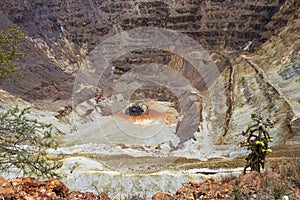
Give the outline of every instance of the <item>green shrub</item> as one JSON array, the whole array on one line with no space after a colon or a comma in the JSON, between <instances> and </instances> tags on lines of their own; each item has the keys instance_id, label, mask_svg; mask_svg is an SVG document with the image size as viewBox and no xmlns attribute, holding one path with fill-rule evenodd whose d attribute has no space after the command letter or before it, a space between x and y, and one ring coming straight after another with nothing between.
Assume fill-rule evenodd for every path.
<instances>
[{"instance_id":1,"label":"green shrub","mask_svg":"<svg viewBox=\"0 0 300 200\"><path fill-rule=\"evenodd\" d=\"M241 146L246 146L248 150L252 151L251 152L246 158L246 165L244 169L244 173L246 173L246 170L249 166L251 169L251 171L256 171L260 172L260 168L264 168L266 160L266 155L269 151L270 154L272 151L268 146L268 142L273 142L273 140L270 136L266 129L268 127L272 128L274 123L271 120L267 119L265 121L261 115L252 114L251 117L252 119L255 123L251 125L247 128L247 130L242 132L242 135L248 137L242 142L240 142Z\"/></svg>"},{"instance_id":2,"label":"green shrub","mask_svg":"<svg viewBox=\"0 0 300 200\"><path fill-rule=\"evenodd\" d=\"M0 80L3 79L10 78L14 77L15 78L19 76L16 72L14 64L14 59L20 57L24 56L24 53L18 50L18 45L24 36L24 34L19 27L15 26L11 26L7 31L1 30L0 31Z\"/></svg>"},{"instance_id":3,"label":"green shrub","mask_svg":"<svg viewBox=\"0 0 300 200\"><path fill-rule=\"evenodd\" d=\"M58 146L52 134L52 125L41 123L36 120L30 119L27 116L29 109L20 109L16 107L12 109L0 114L0 170L3 172L9 172L10 169L17 168L21 170L26 174L49 177L58 175L53 171L61 167L61 163L48 159L45 149Z\"/></svg>"},{"instance_id":4,"label":"green shrub","mask_svg":"<svg viewBox=\"0 0 300 200\"><path fill-rule=\"evenodd\" d=\"M283 199L281 198L286 194L287 190L287 188L285 184L286 183L279 182L275 183L273 186L272 184L271 191L273 196L275 200Z\"/></svg>"}]
</instances>

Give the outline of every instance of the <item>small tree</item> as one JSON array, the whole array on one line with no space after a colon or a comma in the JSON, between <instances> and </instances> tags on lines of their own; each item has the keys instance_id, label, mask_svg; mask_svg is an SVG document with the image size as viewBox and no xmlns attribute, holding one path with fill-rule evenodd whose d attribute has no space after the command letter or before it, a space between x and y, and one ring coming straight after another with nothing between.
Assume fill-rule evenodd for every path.
<instances>
[{"instance_id":1,"label":"small tree","mask_svg":"<svg viewBox=\"0 0 300 200\"><path fill-rule=\"evenodd\" d=\"M265 164L265 160L267 152L271 153L272 151L268 146L268 142L273 142L273 140L270 136L266 129L268 127L272 128L274 123L270 120L269 119L263 120L263 118L261 115L253 114L251 116L252 119L255 123L251 125L247 128L247 130L242 132L242 135L247 137L247 139L242 142L240 142L241 146L246 146L248 150L251 150L251 152L246 158L246 165L244 169L244 175L246 172L246 170L249 166L251 169L251 171L256 171L260 172L260 168L264 169Z\"/></svg>"},{"instance_id":2,"label":"small tree","mask_svg":"<svg viewBox=\"0 0 300 200\"><path fill-rule=\"evenodd\" d=\"M40 176L57 176L57 174L53 171L61 167L61 163L49 160L44 149L57 146L52 134L52 129L51 125L38 122L39 121L30 119L25 115L29 113L29 108L21 110L17 107L15 108L0 114L0 170L2 171L9 172L13 168L17 168L21 170L26 174L30 174ZM14 78L20 75L16 73L14 65L14 59L24 55L23 52L19 51L17 47L24 35L20 28L16 26L12 26L6 31L0 29L0 80L8 78Z\"/></svg>"},{"instance_id":3,"label":"small tree","mask_svg":"<svg viewBox=\"0 0 300 200\"><path fill-rule=\"evenodd\" d=\"M0 31L0 80L3 79L14 77L19 74L17 74L14 66L14 59L18 57L24 56L24 53L18 50L18 45L24 36L24 34L19 27L15 26L11 26L7 31L1 30Z\"/></svg>"},{"instance_id":4,"label":"small tree","mask_svg":"<svg viewBox=\"0 0 300 200\"><path fill-rule=\"evenodd\" d=\"M61 163L49 159L45 151L46 148L54 147L55 148L57 144L52 135L52 126L48 124L45 124L33 119L29 119L26 115L29 113L29 109L20 109L17 107L0 114L0 170L8 172L12 167L22 170L26 174L34 174L38 176L44 176L49 177L58 175L53 171L61 167Z\"/></svg>"}]
</instances>

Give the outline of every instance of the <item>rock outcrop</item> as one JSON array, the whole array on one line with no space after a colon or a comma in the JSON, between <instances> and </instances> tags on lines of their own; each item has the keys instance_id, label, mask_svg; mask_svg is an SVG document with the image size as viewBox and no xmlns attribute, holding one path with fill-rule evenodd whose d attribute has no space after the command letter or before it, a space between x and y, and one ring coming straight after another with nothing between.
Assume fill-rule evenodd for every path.
<instances>
[{"instance_id":1,"label":"rock outcrop","mask_svg":"<svg viewBox=\"0 0 300 200\"><path fill-rule=\"evenodd\" d=\"M98 53L102 53L95 47L106 39L122 32L141 27L156 27L168 29L181 33L200 43L211 56L210 61L203 59L204 63L210 62L215 65L221 76L211 77L214 86L208 84L204 77L196 71L193 63L166 49L136 49L117 57L109 63L112 71L106 71L98 86L101 90L101 97L97 98L100 102L110 97L120 79L138 66L149 63L158 63L166 65L178 72L195 88L201 92L196 95L194 90L189 94L175 93L166 85L144 84L130 95L130 100L148 98L156 100L173 102L178 112L183 112L184 117L192 115L180 122L177 128L191 126L193 130L185 136L178 134L182 143L194 137L192 132L197 130L199 120L201 132L205 130L214 134L213 143L218 145L236 142L236 135L249 121L251 112L255 111L264 113L275 117L279 123L273 135L278 137L276 144L284 141L297 132L299 114L298 91L295 85L299 76L298 41L296 36L299 32L299 1L287 0L270 1L266 0L241 2L225 0L219 1L151 1L135 0L118 2L112 1L23 1L19 0L11 1L5 0L0 3L1 7L0 12L2 18L0 26L5 29L12 24L20 25L26 36L20 46L27 56L16 62L25 77L17 82L1 81L1 87L6 90L44 108L55 110L59 107L70 107L70 96L78 91L72 91L74 76L79 68L83 69L88 58L94 60ZM90 96L83 92L79 100L75 98L75 106L98 95L96 91ZM194 121L192 112L184 112L192 107L191 101L197 101L197 107L190 110L200 110ZM178 81L176 87L186 90L184 82ZM283 60L278 52L288 52ZM83 116L95 109L89 106ZM192 99L184 104L182 96ZM101 106L102 113L110 109ZM80 90L85 92L85 88L79 84ZM253 48L257 50L249 55ZM144 79L137 76L136 80ZM155 80L154 76L149 78Z\"/></svg>"},{"instance_id":2,"label":"rock outcrop","mask_svg":"<svg viewBox=\"0 0 300 200\"><path fill-rule=\"evenodd\" d=\"M52 178L48 180L44 181L39 181L33 178L28 177L26 178L19 178L7 180L3 179L0 175L0 196L4 199L54 199L52 200L59 199L70 199L74 200L87 199L112 200L104 193L98 195L88 192L83 193L83 192L74 191L70 192L68 187L60 181Z\"/></svg>"},{"instance_id":3,"label":"rock outcrop","mask_svg":"<svg viewBox=\"0 0 300 200\"><path fill-rule=\"evenodd\" d=\"M241 174L237 177L233 176L228 176L224 177L221 181L212 179L208 179L205 181L200 183L194 182L184 183L180 189L179 189L173 194L161 192L156 193L152 198L152 200L178 200L201 199L217 200L218 199L239 199L243 200L246 199L277 198L282 198L284 195L284 199L295 199L299 198L300 192L299 188L295 187L294 185L289 188L284 184L290 184L288 180L283 180L282 177L285 172L274 171L277 170L275 165L273 172L266 172L262 174L255 171L245 174ZM284 170L292 167L282 164L278 164Z\"/></svg>"},{"instance_id":4,"label":"rock outcrop","mask_svg":"<svg viewBox=\"0 0 300 200\"><path fill-rule=\"evenodd\" d=\"M274 1L266 0L245 1L215 0L189 0L175 1L171 0L165 1L153 0L149 1L141 0L117 1L74 1L70 0L62 2L57 0L49 1L42 1L38 0L30 1L25 1L17 0L11 1L5 0L1 2L1 7L6 16L13 22L22 26L30 37L46 39L47 44L53 43L53 40L59 41L63 36L67 38L79 47L86 45L89 50L94 47L107 34L111 35L123 31L138 27L145 26L162 27L178 31L193 37L197 40L201 40L206 48L213 49L236 48L254 39L259 39L261 32L266 30L264 26L269 22L271 18L285 1L281 0Z\"/></svg>"},{"instance_id":5,"label":"rock outcrop","mask_svg":"<svg viewBox=\"0 0 300 200\"><path fill-rule=\"evenodd\" d=\"M122 32L141 27L157 27L173 30L179 34L183 34L200 43L211 56L211 61L202 59L203 63L212 62L222 76L210 78L217 83L212 87L195 69L193 63L166 49L139 49L131 51L117 57L109 63L112 71L105 71L104 76L99 82L99 86L102 91L100 101L111 97L116 85L122 77L142 64L153 63L163 64L178 72L192 84L200 93L193 91L189 94L176 94L166 85L143 85L131 95L130 100L149 98L161 101L173 101L178 112L184 112L192 106L191 101L197 101L197 121L185 118L180 126L190 126L197 130L198 120L200 123L200 132L206 130L214 134L213 144L226 144L233 139L240 130L249 123L250 112L256 111L265 113L278 119L278 125L273 135L279 136L276 143L284 141L297 132L298 108L298 91L295 85L299 76L298 41L296 36L299 32L299 2L294 0L284 0L272 1L267 0L253 1L200 1L196 0L172 1L153 1L135 0L118 2L112 1L39 1L4 0L0 2L2 19L0 23L1 28L6 29L9 25L14 24L20 25L26 36L20 45L20 49L26 53L26 57L16 62L25 77L17 82L1 81L1 87L6 90L36 104L41 104L48 109L56 109L61 106L70 107L69 99L76 91L72 91L73 81L78 68L84 68L87 59L94 59L97 55L89 55L101 52L96 47L106 39ZM88 101L94 96L99 95L95 92L90 96L83 93L77 103ZM179 134L182 143L193 137L192 132L185 137ZM178 81L176 87L186 90L184 82ZM283 60L277 52L289 52ZM192 100L182 104L182 96L188 97ZM246 55L244 50L253 51L253 46L257 49L254 53ZM93 109L89 107L85 113L91 113ZM184 117L189 116L193 112L185 112ZM139 80L144 77L134 77ZM181 129L178 125L177 132ZM134 35L128 38L134 39Z\"/></svg>"},{"instance_id":6,"label":"rock outcrop","mask_svg":"<svg viewBox=\"0 0 300 200\"><path fill-rule=\"evenodd\" d=\"M300 99L299 83L300 19L300 4L298 0L254 0L235 1L227 0L166 0L142 0L108 1L96 0L84 1L34 0L30 1L18 0L1 0L0 5L0 29L6 29L13 24L19 25L26 35L19 48L26 53L26 57L14 61L24 78L15 82L1 80L1 88L7 92L1 92L1 103L5 109L13 104L28 104L13 95L29 101L28 105L35 107L34 113L38 118L55 122L55 126L66 125L63 129L57 128L65 137L61 142L69 141L72 147L63 146L60 151L64 153L106 154L120 156L129 155L139 158L144 156L169 158L174 163L174 157L205 159L216 157L227 158L247 154L236 145L242 138L239 133L251 123L250 116L252 112L260 112L267 117L273 118L277 123L270 132L275 145L282 143L295 144L299 141ZM160 104L167 101L167 110L173 112L168 116L163 108L159 120L149 117L147 122L124 121L119 113L132 102L145 99ZM152 138L142 137L147 123L151 125L162 122L164 129ZM137 127L133 140L116 124L120 121L124 122L127 128ZM164 122L166 117L172 116L177 124L177 128ZM193 54L192 44L196 44L198 54ZM116 168L123 167L121 161L117 161ZM197 70L197 64L201 65L202 72ZM166 45L162 47L153 45L158 43ZM154 34L153 30L164 30ZM115 134L123 133L122 138ZM52 150L55 155L61 152ZM5 100L9 101L6 107Z\"/></svg>"},{"instance_id":7,"label":"rock outcrop","mask_svg":"<svg viewBox=\"0 0 300 200\"><path fill-rule=\"evenodd\" d=\"M268 30L269 35L274 32L273 28L266 29L266 25L284 2L283 0L274 1L264 0L238 2L229 0L213 1L188 0L180 1L146 1L142 0L120 1L74 1L70 0L62 2L57 0L47 1L36 0L32 1L13 0L15 1L4 0L0 2L1 12L1 22L0 27L5 29L10 24L20 25L27 36L23 43L22 48L27 56L17 64L24 66L22 72L27 75L23 80L15 84L2 82L2 87L28 100L33 99L49 99L53 100L69 98L72 92L72 77L68 74L74 74L83 61L85 56L98 44L105 39L119 32L139 27L158 27L171 29L189 36L199 42L208 50L236 49L242 46L247 42L255 40L259 42L264 40L262 33ZM142 63L157 62L167 64L170 60L170 53L161 51L145 50L132 52L123 59L119 59L115 61L117 69L128 71L128 64L135 66Z\"/></svg>"}]
</instances>

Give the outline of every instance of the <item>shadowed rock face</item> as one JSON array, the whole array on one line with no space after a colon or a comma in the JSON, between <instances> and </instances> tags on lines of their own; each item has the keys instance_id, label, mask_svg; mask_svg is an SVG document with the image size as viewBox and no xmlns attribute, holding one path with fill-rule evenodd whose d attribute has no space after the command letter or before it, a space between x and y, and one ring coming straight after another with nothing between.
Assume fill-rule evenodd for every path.
<instances>
[{"instance_id":1,"label":"shadowed rock face","mask_svg":"<svg viewBox=\"0 0 300 200\"><path fill-rule=\"evenodd\" d=\"M18 0L1 0L0 5L0 28L5 29L12 24L20 25L27 36L19 47L27 54L25 58L15 62L20 66L25 78L17 82L1 81L1 87L10 92L32 102L45 101L54 101L56 108L59 103L63 104L72 96L73 82L78 69L99 43L123 31L127 31L140 27L159 27L173 30L191 37L212 54L213 59L221 74L220 79L224 79L225 85L219 84L220 90L225 88L225 99L221 98L217 89L216 96L213 100L216 105L211 105L203 99L198 100L201 122L216 120L208 127L221 135L236 131L241 119L235 121L234 116L240 114L241 107L246 110L257 111L254 106L267 104L271 100L277 103L277 97L285 93L270 95L265 92L267 88L273 88L274 79L270 85L264 82L270 82L268 78L264 78L260 71L254 67L245 59L228 56L233 52L238 56L242 46L251 40L257 48L262 43L276 33L290 21L298 17L299 1L293 0L282 1L258 0L251 1L247 0L240 1L224 0L169 0L163 1L145 0L108 1L96 0L82 1L68 0L64 1L52 0L34 0L30 1ZM142 64L153 63L166 64L183 75L191 84L195 88L201 91L207 92L207 86L200 76L195 76L195 70L191 63L170 52L157 49L142 49L129 52L112 61L115 71L104 78L99 84L105 97L110 97L115 84L124 74ZM178 112L178 97L162 85L158 86L147 86L138 88L132 96L131 100L146 98L174 102ZM289 83L298 77L298 61L292 61L278 72ZM284 124L288 124L293 116L288 103L289 98L282 97L278 106L283 114L287 114ZM266 46L267 52L279 51L274 47ZM225 120L216 118L219 113ZM235 68L240 65L247 69ZM253 88L253 82L257 83L257 87ZM267 112L275 108L267 107ZM263 66L270 66L274 63L269 63ZM267 73L268 67L262 67ZM260 66L259 60L254 61ZM245 95L246 103L242 101ZM216 139L216 143L223 143ZM248 122L249 116L243 125ZM272 58L273 54L266 57ZM249 73L254 76L248 77ZM87 100L82 98L81 102ZM264 55L264 51L259 54ZM281 58L277 57L277 61Z\"/></svg>"},{"instance_id":2,"label":"shadowed rock face","mask_svg":"<svg viewBox=\"0 0 300 200\"><path fill-rule=\"evenodd\" d=\"M110 1L103 0L75 1L70 0L64 1L53 0L49 1L35 0L31 1L13 0L15 1L3 0L0 4L2 9L11 21L22 26L31 37L46 37L50 39L56 39L65 36L77 45L82 45L86 43L90 49L100 41L107 34L111 35L117 32L143 26L151 26L167 28L187 34L197 40L202 42L205 47L212 49L235 48L250 40L259 39L260 33L265 30L264 25L268 23L273 15L284 1L257 0L253 1L211 0L182 0L178 1L170 0L165 1L155 0L148 1L142 0Z\"/></svg>"},{"instance_id":3,"label":"shadowed rock face","mask_svg":"<svg viewBox=\"0 0 300 200\"><path fill-rule=\"evenodd\" d=\"M277 122L270 133L274 140L274 145L286 142L299 145L300 115L299 59L300 55L300 0L295 0L124 0L0 0L0 28L6 28L13 23L19 25L27 35L20 47L26 54L26 58L15 62L22 67L22 72L27 76L17 83L1 82L1 88L25 98L35 104L38 100L43 100L60 112L59 120L54 117L54 113L48 111L34 110L35 116L47 123L51 121L58 130L66 135L65 139L73 146L59 149L56 154L82 154L96 159L95 155L108 154L98 158L109 167L131 173L127 177L122 173L105 173L103 165L82 157L66 159L62 171L71 187L92 191L96 188L103 190L108 188L101 183L109 182L125 191L130 192L138 190L149 193L155 191L170 191L175 184L177 189L182 181L190 181L192 177L201 176L168 171L161 173L131 175L135 172L159 170L172 166L178 157L202 159L221 157L232 158L246 153L237 147L238 142L246 139L239 134L251 123L250 116L252 112L260 112L267 117L274 118ZM207 91L200 77L195 77L194 69L188 61L167 51L155 49L147 49L132 51L111 61L116 70L99 83L100 87L90 98L95 96L99 104L95 105L93 99L87 99L84 94L72 112L70 107L60 109L58 105L71 97L74 78L78 69L100 42L122 31L141 26L169 28L190 36L204 46L212 55L214 61L220 72L220 76L216 78L212 91ZM201 96L196 90L186 94L193 101L182 101L185 93L176 94L165 85L145 85L136 89L131 95L125 93L130 101L148 98L160 101L169 101L173 103L169 107L171 114L162 111L161 106L155 107L161 112L150 112L154 122L164 122L166 118L178 125L170 127L168 123L162 127L153 125L145 132L145 122L141 120L150 116L127 116L120 112L114 114L110 108L110 99L105 98L111 95L116 82L130 71L145 63L155 63L168 64L169 68L178 72L186 78L193 87L210 94ZM0 94L0 100L3 105L27 104L14 96ZM130 138L118 129L117 122L122 122L125 128L137 130ZM240 47L250 41L255 44L255 52L242 52ZM153 132L154 127L161 130L162 135L158 134L151 138L141 137ZM107 117L103 111L99 114L97 106L109 107ZM76 121L72 115L63 115L70 112L83 118ZM179 89L184 89L186 85L175 81ZM158 73L152 73L149 80L155 79ZM225 166L222 159L217 166ZM74 127L73 121L78 122L78 127ZM115 94L116 98L123 99L119 94ZM159 156L158 159L149 159L153 156ZM187 133L179 130L193 130ZM166 156L166 160L159 157ZM182 168L187 169L185 163ZM193 118L196 112L197 119Z\"/></svg>"},{"instance_id":4,"label":"shadowed rock face","mask_svg":"<svg viewBox=\"0 0 300 200\"><path fill-rule=\"evenodd\" d=\"M0 80L1 88L6 90L13 94L20 96L28 101L32 101L57 100L65 100L70 98L72 89L73 81L73 77L65 73L57 64L53 59L48 56L47 52L43 51L37 47L37 43L30 40L24 38L21 42L19 46L20 50L25 53L25 56L18 59L14 61L15 65L19 72L22 76L22 78L14 81L4 80ZM9 20L3 14L0 9L0 14L1 18L0 23L0 29L6 29L12 25L13 23Z\"/></svg>"},{"instance_id":5,"label":"shadowed rock face","mask_svg":"<svg viewBox=\"0 0 300 200\"><path fill-rule=\"evenodd\" d=\"M260 41L264 39L260 35L267 30L265 26L284 1L272 1L268 0L250 1L215 0L211 1L192 0L172 1L174 0L160 1L129 0L125 1L105 1L101 0L79 1L68 0L64 1L53 0L49 1L37 0L28 1L18 0L2 0L0 4L1 17L0 28L4 28L9 24L15 23L20 26L27 35L27 39L23 43L22 48L27 55L26 62L19 62L23 67L23 73L27 75L23 82L16 83L16 87L9 83L2 83L4 88L27 99L49 99L53 100L70 98L72 88L72 76L68 75L75 73L84 56L98 44L106 38L122 31L143 26L161 27L178 31L191 37L202 44L208 50L236 49L251 40ZM171 61L171 53L155 50L144 50L133 52L121 59L114 61L118 70L125 73L137 64L155 62L166 64ZM48 70L52 71L50 76L41 74ZM24 82L31 81L33 85L27 84L24 88ZM46 68L46 70L33 70L33 68ZM34 60L30 60L33 56Z\"/></svg>"}]
</instances>

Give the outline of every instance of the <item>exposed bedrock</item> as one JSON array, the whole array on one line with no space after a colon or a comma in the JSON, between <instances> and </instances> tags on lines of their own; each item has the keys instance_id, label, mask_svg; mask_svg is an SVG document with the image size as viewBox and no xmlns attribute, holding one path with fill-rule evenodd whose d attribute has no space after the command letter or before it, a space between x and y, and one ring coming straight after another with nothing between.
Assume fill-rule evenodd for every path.
<instances>
[{"instance_id":1,"label":"exposed bedrock","mask_svg":"<svg viewBox=\"0 0 300 200\"><path fill-rule=\"evenodd\" d=\"M245 0L241 1L221 0L183 0L177 1L169 0L165 1L155 0L148 1L144 0L109 1L103 0L79 1L68 0L66 1L55 0L47 1L39 0L29 1L17 0L11 1L5 0L1 2L1 7L5 14L13 22L21 25L32 38L41 37L48 40L66 37L77 45L87 45L89 49L93 48L107 34L111 35L118 32L138 27L145 26L162 27L178 31L186 34L203 43L206 48L213 49L236 48L250 40L256 39L260 40L260 33L266 30L264 26L268 23L273 15L278 11L284 0L270 1L272 0L257 0L253 1Z\"/></svg>"},{"instance_id":2,"label":"exposed bedrock","mask_svg":"<svg viewBox=\"0 0 300 200\"><path fill-rule=\"evenodd\" d=\"M222 50L226 49L233 50L237 49L249 41L262 42L267 37L261 34L266 32L268 36L274 32L274 27L283 26L287 19L282 19L280 24L265 26L271 21L272 17L284 3L284 0L272 1L268 0L244 1L231 1L227 0L217 1L186 0L176 1L171 0L165 1L152 0L148 1L142 0L108 1L97 0L85 1L35 0L31 1L15 0L2 0L0 4L2 18L0 27L6 27L8 19L10 24L18 24L27 35L25 43L26 47L22 47L27 55L25 63L21 62L26 74L34 74L23 81L34 80L36 86L30 85L24 86L23 82L16 83L16 88L9 84L2 86L7 90L28 99L48 99L55 100L70 97L72 90L70 86L70 74L74 74L83 61L86 54L102 41L120 32L140 27L158 27L171 29L191 37L209 50ZM171 53L157 50L144 50L132 51L127 55L115 60L116 72L125 72L137 65L144 63L157 62L165 64L170 62ZM47 80L45 76L40 76L30 69L35 66L46 67L56 75L48 77L47 83L52 82L49 86L41 83L41 79ZM44 92L50 87L59 90L55 92ZM65 76L61 81L63 85L57 80L57 76ZM291 2L287 7L294 7L294 1L286 1ZM58 72L60 67L66 74ZM29 58L35 58L34 62L29 60ZM286 7L282 12L287 11Z\"/></svg>"},{"instance_id":3,"label":"exposed bedrock","mask_svg":"<svg viewBox=\"0 0 300 200\"><path fill-rule=\"evenodd\" d=\"M13 24L19 25L26 35L20 46L27 56L15 62L25 76L20 80L15 82L1 81L1 88L28 101L47 109L58 110L59 105L70 107L70 100L73 92L73 86L78 70L91 67L88 62L101 53L97 48L111 38L125 31L129 32L136 28L145 27L170 29L191 39L201 46L209 59L203 58L201 63L210 63L218 72L210 76L197 70L194 63L175 52L168 49L150 47L131 50L112 58L103 73L100 81L96 81L91 85L79 88L82 93L75 100L75 106L94 98L100 103L110 97L126 98L130 101L144 99L173 102L178 112L183 112L183 108L191 108L190 101L181 104L184 94L193 101L197 107L195 112L199 113L200 131L215 134L211 137L214 144L231 144L240 139L237 135L249 123L251 112L257 111L278 119L278 125L273 135L280 136L276 142L278 143L298 133L299 105L299 37L299 0L253 0L232 1L228 0L176 0L144 0L108 1L100 0L81 1L69 0L34 0L30 1L18 0L1 0L0 5L0 28L4 29ZM134 92L121 96L114 91L120 80L140 67L147 65L153 67L152 63L158 63L178 72L192 87L190 93L176 93L168 84L155 84L151 81L146 85L144 73L138 73L135 78L144 83L135 89L129 87ZM181 80L171 86L186 92L188 87ZM91 103L83 113L88 116L96 107ZM102 115L112 114L111 110L101 104ZM158 35L149 35L149 40L157 41ZM131 35L125 39L132 41L140 37ZM85 76L81 80L90 83L90 76ZM189 135L180 139L184 141L194 137ZM148 79L153 81L156 76L148 74ZM249 48L244 44L253 44ZM173 39L166 37L168 42ZM191 116L186 122L192 121ZM209 83L207 77L212 78Z\"/></svg>"},{"instance_id":4,"label":"exposed bedrock","mask_svg":"<svg viewBox=\"0 0 300 200\"><path fill-rule=\"evenodd\" d=\"M28 0L0 0L0 29L6 29L13 24L20 26L26 35L19 47L27 56L14 61L17 67L25 77L15 82L4 80L0 81L0 108L1 112L17 105L21 108L32 107L29 117L47 123L52 123L60 145L58 149L47 149L48 154L67 155L60 172L63 179L71 189L99 192L110 189L111 196L120 199L126 195L150 196L159 191L175 191L183 182L200 181L208 177L197 169L183 170L195 166L197 159L206 160L210 158L231 158L247 154L246 150L237 144L245 138L240 134L251 122L250 114L257 111L277 122L270 132L275 141L270 145L285 144L272 148L274 157L288 153L296 145L300 145L300 0L294 0ZM232 166L223 159L210 159L207 166L219 167L215 175L208 176L218 178L231 173L240 173L239 169L227 171L221 168ZM126 115L126 109L138 102L144 113L140 116L142 110L135 110L133 115ZM135 34L128 34L141 27L147 27L141 32L149 35ZM121 40L109 40L123 33ZM231 160L233 166L237 166L240 160ZM159 28L162 30L156 33L151 31ZM198 53L191 51L195 46ZM276 147L281 153L276 155ZM210 174L211 170L203 172Z\"/></svg>"}]
</instances>

